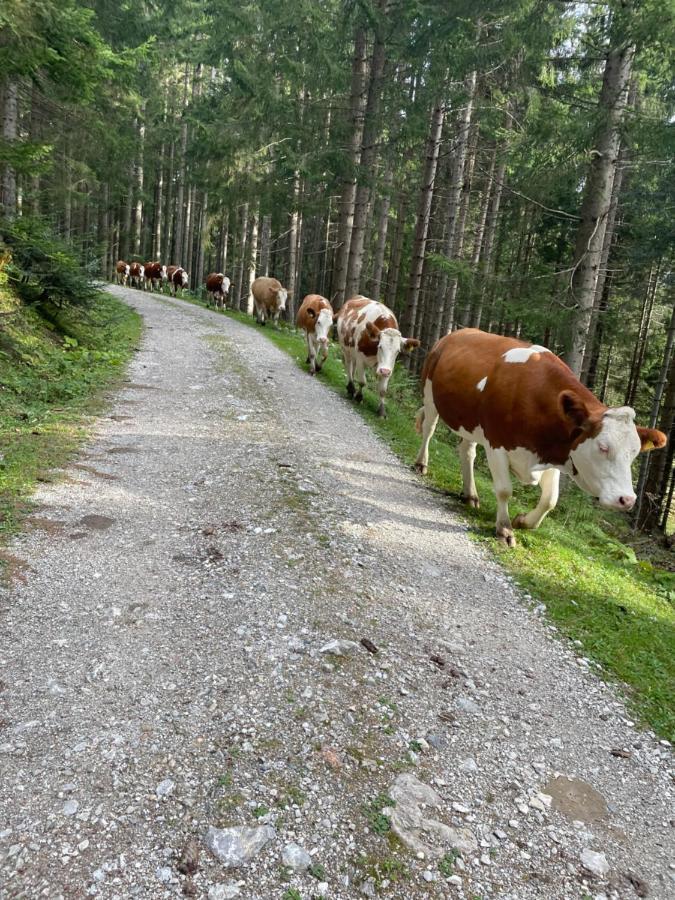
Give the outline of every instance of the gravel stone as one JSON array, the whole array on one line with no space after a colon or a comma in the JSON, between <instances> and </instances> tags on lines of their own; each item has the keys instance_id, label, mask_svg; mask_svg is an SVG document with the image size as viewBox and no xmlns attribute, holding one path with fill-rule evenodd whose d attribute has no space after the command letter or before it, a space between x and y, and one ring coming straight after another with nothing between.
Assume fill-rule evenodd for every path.
<instances>
[{"instance_id":1,"label":"gravel stone","mask_svg":"<svg viewBox=\"0 0 675 900\"><path fill-rule=\"evenodd\" d=\"M246 864L277 834L272 826L262 826L255 828L238 826L222 829L212 827L208 829L205 839L206 847L228 868L235 868Z\"/></svg>"},{"instance_id":2,"label":"gravel stone","mask_svg":"<svg viewBox=\"0 0 675 900\"><path fill-rule=\"evenodd\" d=\"M586 848L581 852L580 857L583 867L598 877L604 877L609 871L609 866L605 854L600 852L596 852Z\"/></svg>"},{"instance_id":3,"label":"gravel stone","mask_svg":"<svg viewBox=\"0 0 675 900\"><path fill-rule=\"evenodd\" d=\"M302 847L295 843L289 843L283 848L281 856L283 865L288 867L296 871L305 871L312 864L312 857Z\"/></svg>"},{"instance_id":4,"label":"gravel stone","mask_svg":"<svg viewBox=\"0 0 675 900\"><path fill-rule=\"evenodd\" d=\"M604 892L610 900L628 900L645 883L653 900L672 898L672 747L638 729L617 688L600 680L595 666L578 666L572 642L558 642L544 611L538 616L486 548L470 540L466 523L376 436L349 401L300 369L258 330L182 301L117 287L109 289L141 310L147 327L127 374L64 479L41 485L34 498L37 514L57 527L33 527L9 541L8 552L26 562L25 580L0 584L0 894L9 897L86 897L153 900L218 891L255 900L282 897L280 848L292 843L309 850L321 880L294 872L289 888L338 900L352 900L366 892L392 900L477 896L510 900L569 900ZM240 869L230 870L203 845L209 827L276 831ZM367 867L390 851L382 830L388 822L415 838L406 863L411 877L375 884ZM462 841L453 875L428 884L422 874ZM610 870L602 884L581 862L581 853L599 842ZM418 780L410 803L386 800L401 775ZM333 641L349 641L347 657L319 651ZM422 748L413 776L407 753ZM176 785L163 799L156 792L167 779ZM614 757L611 748L627 748L631 759ZM366 637L379 651L376 655L357 642ZM472 810L458 815L453 801ZM363 403L377 399L368 387Z\"/></svg>"}]
</instances>

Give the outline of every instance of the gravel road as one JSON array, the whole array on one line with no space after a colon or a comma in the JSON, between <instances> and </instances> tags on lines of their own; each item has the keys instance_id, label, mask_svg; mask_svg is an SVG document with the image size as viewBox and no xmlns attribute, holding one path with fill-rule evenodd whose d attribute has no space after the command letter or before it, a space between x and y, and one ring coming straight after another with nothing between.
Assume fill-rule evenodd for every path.
<instances>
[{"instance_id":1,"label":"gravel road","mask_svg":"<svg viewBox=\"0 0 675 900\"><path fill-rule=\"evenodd\" d=\"M130 290L110 289L144 314L147 330L126 382L63 482L41 487L31 525L9 549L28 566L0 591L0 897L75 897L334 898L596 898L673 897L674 885L672 752L670 746L636 729L616 690L605 685L467 534L465 525L375 437L346 401L312 379L256 331L203 309Z\"/></svg>"}]
</instances>

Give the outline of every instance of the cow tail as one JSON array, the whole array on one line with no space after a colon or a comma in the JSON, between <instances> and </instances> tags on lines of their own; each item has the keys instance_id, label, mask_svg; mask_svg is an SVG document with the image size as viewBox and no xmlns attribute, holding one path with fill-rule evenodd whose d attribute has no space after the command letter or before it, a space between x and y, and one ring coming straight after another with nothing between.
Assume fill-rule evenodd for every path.
<instances>
[{"instance_id":1,"label":"cow tail","mask_svg":"<svg viewBox=\"0 0 675 900\"><path fill-rule=\"evenodd\" d=\"M418 409L416 414L415 421L415 429L418 434L422 434L425 414L424 409L424 405Z\"/></svg>"}]
</instances>

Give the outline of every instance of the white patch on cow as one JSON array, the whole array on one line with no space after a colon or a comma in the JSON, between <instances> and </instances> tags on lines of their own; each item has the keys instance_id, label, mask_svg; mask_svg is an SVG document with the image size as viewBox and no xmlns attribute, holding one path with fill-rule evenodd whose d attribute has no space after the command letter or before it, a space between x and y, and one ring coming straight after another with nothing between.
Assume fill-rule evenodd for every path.
<instances>
[{"instance_id":1,"label":"white patch on cow","mask_svg":"<svg viewBox=\"0 0 675 900\"><path fill-rule=\"evenodd\" d=\"M161 270L160 276L162 281L166 282L168 280L167 267L166 265L162 265Z\"/></svg>"},{"instance_id":2,"label":"white patch on cow","mask_svg":"<svg viewBox=\"0 0 675 900\"><path fill-rule=\"evenodd\" d=\"M183 288L187 287L189 281L189 277L187 272L183 270L181 274L181 280Z\"/></svg>"},{"instance_id":3,"label":"white patch on cow","mask_svg":"<svg viewBox=\"0 0 675 900\"><path fill-rule=\"evenodd\" d=\"M533 345L529 347L522 347L513 348L505 352L502 356L505 361L509 363L525 363L534 355L541 353L546 353L551 352L546 348L539 345Z\"/></svg>"},{"instance_id":4,"label":"white patch on cow","mask_svg":"<svg viewBox=\"0 0 675 900\"><path fill-rule=\"evenodd\" d=\"M278 291L277 296L277 309L280 311L285 311L286 307L286 303L288 296L288 291L282 288Z\"/></svg>"},{"instance_id":5,"label":"white patch on cow","mask_svg":"<svg viewBox=\"0 0 675 900\"><path fill-rule=\"evenodd\" d=\"M231 283L230 279L226 276L222 276L221 290L223 294L228 293Z\"/></svg>"},{"instance_id":6,"label":"white patch on cow","mask_svg":"<svg viewBox=\"0 0 675 900\"><path fill-rule=\"evenodd\" d=\"M476 388L479 392L483 391L487 383L487 376L486 376L478 382L476 386Z\"/></svg>"},{"instance_id":7,"label":"white patch on cow","mask_svg":"<svg viewBox=\"0 0 675 900\"><path fill-rule=\"evenodd\" d=\"M318 342L327 342L329 334L333 321L333 315L330 309L322 308L320 311L315 323L315 337Z\"/></svg>"},{"instance_id":8,"label":"white patch on cow","mask_svg":"<svg viewBox=\"0 0 675 900\"><path fill-rule=\"evenodd\" d=\"M587 439L569 454L574 470L570 465L566 470L581 489L598 499L601 506L627 511L634 505L636 497L633 489L631 465L641 449L641 442L634 423L635 413L631 407L609 408L604 415L601 431L596 437Z\"/></svg>"}]
</instances>

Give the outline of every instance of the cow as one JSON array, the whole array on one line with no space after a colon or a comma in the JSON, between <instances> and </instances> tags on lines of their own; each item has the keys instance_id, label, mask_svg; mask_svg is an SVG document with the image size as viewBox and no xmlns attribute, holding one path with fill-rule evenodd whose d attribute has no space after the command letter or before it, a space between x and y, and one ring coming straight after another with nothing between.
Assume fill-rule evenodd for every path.
<instances>
[{"instance_id":1,"label":"cow","mask_svg":"<svg viewBox=\"0 0 675 900\"><path fill-rule=\"evenodd\" d=\"M138 288L142 288L144 286L145 278L145 269L144 265L137 262L130 263L129 272L129 278L131 285Z\"/></svg>"},{"instance_id":2,"label":"cow","mask_svg":"<svg viewBox=\"0 0 675 900\"><path fill-rule=\"evenodd\" d=\"M210 273L207 277L205 282L206 286L208 300L213 302L214 306L222 308L225 306L231 282L229 278L222 273Z\"/></svg>"},{"instance_id":3,"label":"cow","mask_svg":"<svg viewBox=\"0 0 675 900\"><path fill-rule=\"evenodd\" d=\"M323 296L316 294L309 294L304 299L297 315L297 327L305 331L308 350L308 361L310 376L320 371L328 355L329 333L333 323L333 310L329 301Z\"/></svg>"},{"instance_id":4,"label":"cow","mask_svg":"<svg viewBox=\"0 0 675 900\"><path fill-rule=\"evenodd\" d=\"M125 286L129 277L130 272L130 268L129 264L122 260L119 260L116 265L116 279L118 284Z\"/></svg>"},{"instance_id":5,"label":"cow","mask_svg":"<svg viewBox=\"0 0 675 900\"><path fill-rule=\"evenodd\" d=\"M254 301L256 321L263 326L268 318L272 318L275 324L278 324L280 314L285 311L288 297L288 292L277 279L263 276L255 279L250 286Z\"/></svg>"},{"instance_id":6,"label":"cow","mask_svg":"<svg viewBox=\"0 0 675 900\"><path fill-rule=\"evenodd\" d=\"M366 368L375 368L378 381L379 404L378 416L386 417L384 400L389 382L397 357L401 351L410 351L420 346L420 341L414 338L404 338L399 330L397 321L391 310L383 304L360 295L347 301L336 315L338 339L342 352L348 381L347 392L357 402L361 402L366 381ZM355 378L359 388L354 387Z\"/></svg>"},{"instance_id":7,"label":"cow","mask_svg":"<svg viewBox=\"0 0 675 900\"><path fill-rule=\"evenodd\" d=\"M479 504L473 471L477 443L484 446L497 500L496 536L510 548L516 544L513 528L537 529L546 515L555 508L558 498L560 473L568 474L583 491L598 499L601 506L628 512L637 501L632 485L631 464L639 452L666 446L666 436L656 429L636 427L634 410L629 407L606 407L584 386L561 359L544 347L474 329L465 329L443 336L427 355L422 374L424 404L418 411L415 425L424 438L415 464L418 471L425 475L428 465L428 446L440 417L461 439L459 451L463 483L463 501L476 508ZM511 471L521 483L540 486L540 500L534 509L511 520L507 507L512 494Z\"/></svg>"},{"instance_id":8,"label":"cow","mask_svg":"<svg viewBox=\"0 0 675 900\"><path fill-rule=\"evenodd\" d=\"M151 290L155 289L155 287L161 288L162 284L167 281L167 267L159 262L156 261L152 262L146 262L144 266L145 286Z\"/></svg>"},{"instance_id":9,"label":"cow","mask_svg":"<svg viewBox=\"0 0 675 900\"><path fill-rule=\"evenodd\" d=\"M180 266L169 266L167 269L167 276L170 292L176 297L177 292L186 289L189 283L189 277L187 272Z\"/></svg>"}]
</instances>

